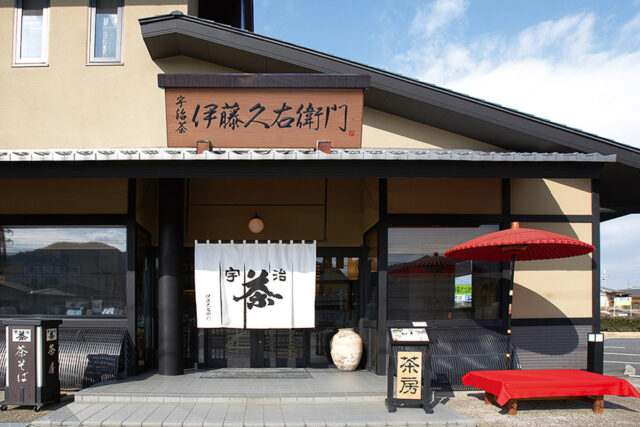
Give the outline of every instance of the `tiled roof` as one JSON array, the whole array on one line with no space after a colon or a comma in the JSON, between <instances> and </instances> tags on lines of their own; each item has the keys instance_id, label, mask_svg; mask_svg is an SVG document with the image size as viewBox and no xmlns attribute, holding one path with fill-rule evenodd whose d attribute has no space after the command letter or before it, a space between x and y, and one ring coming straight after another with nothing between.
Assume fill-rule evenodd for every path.
<instances>
[{"instance_id":1,"label":"tiled roof","mask_svg":"<svg viewBox=\"0 0 640 427\"><path fill-rule=\"evenodd\" d=\"M0 150L0 161L103 161L126 160L414 160L437 161L474 161L497 162L601 162L610 163L616 161L616 154L604 155L597 153L535 153L513 152L491 152L459 149L455 150L431 149L380 149L374 148L352 149L332 149L330 155L314 149L290 149L286 148L268 149L217 148L198 155L194 148L129 148L111 149L61 149L39 150Z\"/></svg>"}]
</instances>

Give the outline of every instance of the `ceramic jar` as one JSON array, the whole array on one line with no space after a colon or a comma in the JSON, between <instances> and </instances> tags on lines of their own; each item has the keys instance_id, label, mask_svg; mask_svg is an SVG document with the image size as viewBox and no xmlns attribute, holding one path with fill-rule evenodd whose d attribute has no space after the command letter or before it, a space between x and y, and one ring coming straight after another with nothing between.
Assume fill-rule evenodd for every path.
<instances>
[{"instance_id":1,"label":"ceramic jar","mask_svg":"<svg viewBox=\"0 0 640 427\"><path fill-rule=\"evenodd\" d=\"M360 336L355 332L353 328L342 328L333 337L330 344L331 350L331 355L333 362L339 370L346 371L352 371L356 369L360 362L363 350L363 342Z\"/></svg>"}]
</instances>

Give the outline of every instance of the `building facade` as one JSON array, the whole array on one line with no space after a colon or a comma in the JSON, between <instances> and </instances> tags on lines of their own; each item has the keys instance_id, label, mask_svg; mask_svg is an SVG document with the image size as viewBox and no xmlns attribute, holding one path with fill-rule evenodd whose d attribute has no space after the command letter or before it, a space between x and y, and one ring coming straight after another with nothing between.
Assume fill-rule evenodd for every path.
<instances>
[{"instance_id":1,"label":"building facade","mask_svg":"<svg viewBox=\"0 0 640 427\"><path fill-rule=\"evenodd\" d=\"M437 259L449 248L479 235L509 227L510 222L565 234L597 246L594 254L568 259L520 263L515 274L513 341L519 367L587 367L587 333L599 331L600 301L599 222L639 211L640 154L635 148L407 78L255 34L251 1L231 2L227 10L210 9L195 1L7 0L0 3L0 86L5 101L0 108L0 220L1 234L0 313L2 317L37 316L63 318L62 328L81 330L100 339L100 331L121 331L128 372L157 367L164 374L180 374L185 367L330 366L329 340L339 327L355 327L366 343L362 367L384 374L387 354L386 328L426 321L433 337L435 372L440 385L455 385L467 369L504 367L508 264L465 261L446 268L414 270L406 265L425 256ZM194 241L317 241L315 324L314 329L198 329L195 320ZM255 235L246 225L255 216L261 217L265 230Z\"/></svg>"}]
</instances>

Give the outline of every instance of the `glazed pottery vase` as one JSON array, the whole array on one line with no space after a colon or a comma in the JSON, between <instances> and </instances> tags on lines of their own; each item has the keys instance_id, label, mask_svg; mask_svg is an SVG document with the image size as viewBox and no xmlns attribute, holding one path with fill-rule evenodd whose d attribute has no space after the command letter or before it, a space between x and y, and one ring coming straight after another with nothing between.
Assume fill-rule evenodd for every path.
<instances>
[{"instance_id":1,"label":"glazed pottery vase","mask_svg":"<svg viewBox=\"0 0 640 427\"><path fill-rule=\"evenodd\" d=\"M353 328L342 328L336 333L331 340L331 355L333 362L339 370L346 371L352 371L356 369L360 362L363 350L363 342L360 336L355 332Z\"/></svg>"}]
</instances>

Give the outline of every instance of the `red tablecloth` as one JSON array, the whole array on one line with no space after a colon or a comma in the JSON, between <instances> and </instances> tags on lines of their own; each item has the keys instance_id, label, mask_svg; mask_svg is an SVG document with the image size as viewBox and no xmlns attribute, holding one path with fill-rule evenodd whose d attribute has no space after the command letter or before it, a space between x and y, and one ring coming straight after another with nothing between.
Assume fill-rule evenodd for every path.
<instances>
[{"instance_id":1,"label":"red tablecloth","mask_svg":"<svg viewBox=\"0 0 640 427\"><path fill-rule=\"evenodd\" d=\"M497 396L497 403L502 406L512 399L539 397L578 396L589 396L610 395L640 397L640 393L627 381L623 379L579 370L559 369L555 370L507 370L485 371L469 371L462 379L464 385L477 387Z\"/></svg>"}]
</instances>

